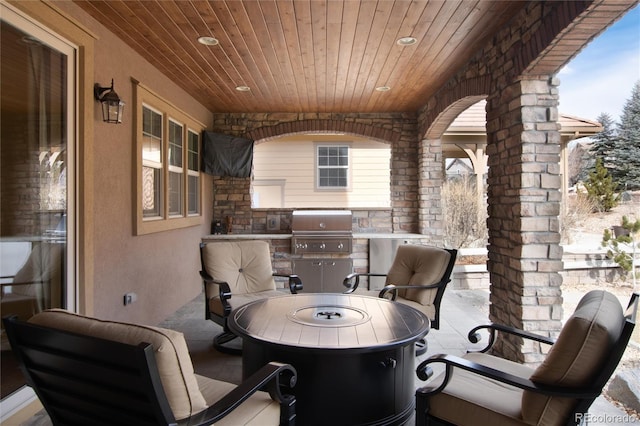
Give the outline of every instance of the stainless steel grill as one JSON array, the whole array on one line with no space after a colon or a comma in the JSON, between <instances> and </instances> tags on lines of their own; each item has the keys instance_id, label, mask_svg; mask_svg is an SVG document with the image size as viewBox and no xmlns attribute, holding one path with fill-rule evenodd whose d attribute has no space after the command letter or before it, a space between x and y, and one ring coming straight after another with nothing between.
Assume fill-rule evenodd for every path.
<instances>
[{"instance_id":1,"label":"stainless steel grill","mask_svg":"<svg viewBox=\"0 0 640 426\"><path fill-rule=\"evenodd\" d=\"M335 254L350 254L352 249L352 212L348 210L299 210L292 213L292 252L295 254L318 254L322 253Z\"/></svg>"}]
</instances>

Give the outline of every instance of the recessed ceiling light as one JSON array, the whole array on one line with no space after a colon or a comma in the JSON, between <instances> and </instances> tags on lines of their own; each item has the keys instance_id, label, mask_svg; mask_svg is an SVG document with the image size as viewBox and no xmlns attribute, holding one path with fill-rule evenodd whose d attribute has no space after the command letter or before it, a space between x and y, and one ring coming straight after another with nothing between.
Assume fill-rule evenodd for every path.
<instances>
[{"instance_id":1,"label":"recessed ceiling light","mask_svg":"<svg viewBox=\"0 0 640 426\"><path fill-rule=\"evenodd\" d=\"M407 46L415 44L417 41L418 40L414 37L409 36L407 37L402 37L397 40L397 44L401 46Z\"/></svg>"},{"instance_id":2,"label":"recessed ceiling light","mask_svg":"<svg viewBox=\"0 0 640 426\"><path fill-rule=\"evenodd\" d=\"M243 92L247 92L251 90L249 86L237 86L235 89L238 91Z\"/></svg>"},{"instance_id":3,"label":"recessed ceiling light","mask_svg":"<svg viewBox=\"0 0 640 426\"><path fill-rule=\"evenodd\" d=\"M376 91L383 92L389 91L391 88L388 86L380 86L375 88Z\"/></svg>"},{"instance_id":4,"label":"recessed ceiling light","mask_svg":"<svg viewBox=\"0 0 640 426\"><path fill-rule=\"evenodd\" d=\"M219 44L219 40L214 37L210 36L202 36L197 39L199 43L209 46L214 46Z\"/></svg>"}]
</instances>

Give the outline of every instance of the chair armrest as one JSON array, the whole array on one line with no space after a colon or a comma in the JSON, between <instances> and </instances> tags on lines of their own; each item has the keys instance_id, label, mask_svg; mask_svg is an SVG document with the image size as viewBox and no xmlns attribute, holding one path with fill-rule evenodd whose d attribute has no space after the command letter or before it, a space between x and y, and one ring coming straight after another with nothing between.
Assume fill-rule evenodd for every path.
<instances>
[{"instance_id":1,"label":"chair armrest","mask_svg":"<svg viewBox=\"0 0 640 426\"><path fill-rule=\"evenodd\" d=\"M288 282L289 288L291 294L297 294L297 292L302 290L303 288L303 284L301 280L298 275L292 274L283 274L273 273L274 278L275 277L281 277L288 278Z\"/></svg>"},{"instance_id":2,"label":"chair armrest","mask_svg":"<svg viewBox=\"0 0 640 426\"><path fill-rule=\"evenodd\" d=\"M378 296L380 298L387 298L387 294L391 294L390 300L395 301L397 297L397 289L421 289L419 290L427 289L432 289L437 288L442 286L444 284L441 282L437 282L439 283L428 285L422 285L418 286L414 285L400 285L390 284L384 287L380 292Z\"/></svg>"},{"instance_id":3,"label":"chair armrest","mask_svg":"<svg viewBox=\"0 0 640 426\"><path fill-rule=\"evenodd\" d=\"M231 290L229 285L227 282L214 279L205 271L200 271L200 274L204 282L205 296L208 301L211 297L207 292L207 284L214 284L218 286L219 292L219 296L223 309L224 313L224 317L226 317L230 314L231 310L231 306L229 305L228 301L232 296Z\"/></svg>"},{"instance_id":4,"label":"chair armrest","mask_svg":"<svg viewBox=\"0 0 640 426\"><path fill-rule=\"evenodd\" d=\"M288 364L284 364L275 362L270 362L259 370L243 381L243 382L205 410L190 417L177 422L178 426L210 425L219 421L231 412L256 392L266 387L272 399L281 403L292 407L295 402L295 396L282 393L282 388L286 389L290 389L295 386L297 379L297 373L294 367Z\"/></svg>"},{"instance_id":5,"label":"chair armrest","mask_svg":"<svg viewBox=\"0 0 640 426\"><path fill-rule=\"evenodd\" d=\"M486 347L474 352L479 352L483 353L488 351L493 345L495 341L496 333L498 331L510 334L531 340L551 345L555 343L554 339L544 336L529 332L514 327L498 324L489 324L485 325L481 325L474 328L468 333L468 340L472 343L477 343L482 339L478 331L482 329L489 329L489 340Z\"/></svg>"},{"instance_id":6,"label":"chair armrest","mask_svg":"<svg viewBox=\"0 0 640 426\"><path fill-rule=\"evenodd\" d=\"M343 286L348 288L343 292L347 294L352 293L358 288L361 276L372 277L372 276L377 277L386 277L388 274L374 273L352 273L347 275L343 281ZM370 290L370 281L367 285L367 289Z\"/></svg>"},{"instance_id":7,"label":"chair armrest","mask_svg":"<svg viewBox=\"0 0 640 426\"><path fill-rule=\"evenodd\" d=\"M550 396L555 396L571 398L588 398L600 396L600 390L596 389L575 388L559 386L547 385L534 382L526 378L505 372L473 362L463 358L451 355L441 354L435 355L420 363L416 370L417 375L420 380L425 381L433 375L430 364L437 363L445 364L445 377L441 384L430 385L420 388L416 391L416 395L425 396L432 395L443 391L451 378L454 368L459 368L481 376L525 390Z\"/></svg>"}]
</instances>

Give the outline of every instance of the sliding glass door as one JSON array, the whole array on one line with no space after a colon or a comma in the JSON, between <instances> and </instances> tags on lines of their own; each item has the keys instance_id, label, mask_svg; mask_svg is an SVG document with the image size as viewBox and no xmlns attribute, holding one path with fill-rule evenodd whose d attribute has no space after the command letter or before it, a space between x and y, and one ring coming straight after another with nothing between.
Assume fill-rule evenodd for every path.
<instances>
[{"instance_id":1,"label":"sliding glass door","mask_svg":"<svg viewBox=\"0 0 640 426\"><path fill-rule=\"evenodd\" d=\"M2 316L15 315L24 320L45 309L60 307L75 310L74 194L75 116L75 48L42 27L37 25L3 3L0 26L1 83L0 92L0 280L1 288L0 299ZM3 400L21 388L25 383L17 369L5 333L2 329L1 350L1 396Z\"/></svg>"}]
</instances>

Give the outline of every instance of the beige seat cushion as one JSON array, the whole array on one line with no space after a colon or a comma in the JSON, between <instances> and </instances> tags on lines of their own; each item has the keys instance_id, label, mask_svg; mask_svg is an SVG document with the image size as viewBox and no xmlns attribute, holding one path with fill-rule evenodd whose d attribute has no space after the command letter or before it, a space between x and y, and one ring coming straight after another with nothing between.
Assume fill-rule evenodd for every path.
<instances>
[{"instance_id":1,"label":"beige seat cushion","mask_svg":"<svg viewBox=\"0 0 640 426\"><path fill-rule=\"evenodd\" d=\"M228 415L220 421L215 423L216 426L237 426L248 425L255 426L278 425L280 418L280 406L278 402L271 399L269 393L258 391ZM235 388L235 385L198 375L196 375L197 382L208 405L212 405L227 393Z\"/></svg>"},{"instance_id":2,"label":"beige seat cushion","mask_svg":"<svg viewBox=\"0 0 640 426\"><path fill-rule=\"evenodd\" d=\"M616 296L604 291L596 290L588 293L582 298L572 316L568 319L556 341L544 361L535 371L530 378L533 382L551 385L560 385L570 387L579 387L590 383L607 358L612 347L619 338L625 323L622 307ZM526 391L523 397L523 414L525 419L542 424L550 424L559 419L563 419L572 408L573 400L564 398L548 397Z\"/></svg>"},{"instance_id":3,"label":"beige seat cushion","mask_svg":"<svg viewBox=\"0 0 640 426\"><path fill-rule=\"evenodd\" d=\"M411 307L423 313L432 321L435 319L436 310L435 305L431 304L422 304L412 300L408 299L397 299L402 303Z\"/></svg>"},{"instance_id":4,"label":"beige seat cushion","mask_svg":"<svg viewBox=\"0 0 640 426\"><path fill-rule=\"evenodd\" d=\"M28 322L79 334L86 335L133 345L145 342L152 344L154 349L158 369L163 387L173 413L177 420L185 418L206 408L207 404L198 386L187 346L182 333L172 330L149 326L106 321L78 315L61 309L43 311L31 318Z\"/></svg>"},{"instance_id":5,"label":"beige seat cushion","mask_svg":"<svg viewBox=\"0 0 640 426\"><path fill-rule=\"evenodd\" d=\"M224 281L229 284L232 294L244 294L277 289L273 276L269 244L265 241L239 241L237 242L217 242L207 243L203 249L203 259L205 268L211 277L219 281ZM211 296L217 293L217 291L207 292Z\"/></svg>"},{"instance_id":6,"label":"beige seat cushion","mask_svg":"<svg viewBox=\"0 0 640 426\"><path fill-rule=\"evenodd\" d=\"M392 284L399 285L413 285L417 286L434 284L441 280L447 268L451 255L448 251L436 247L410 244L399 245L392 265L388 273L386 281L386 285ZM432 305L438 289L420 290L409 289L407 290L403 289L398 291L399 296L405 299L412 300L423 305Z\"/></svg>"},{"instance_id":7,"label":"beige seat cushion","mask_svg":"<svg viewBox=\"0 0 640 426\"><path fill-rule=\"evenodd\" d=\"M523 391L515 387L503 384L487 378L456 368L449 383L444 391L429 398L430 413L436 417L458 425L473 425L478 424L478 419L482 419L482 424L497 426L508 426L523 425L522 414L520 409ZM489 355L478 353L471 353L462 357L471 361L525 378L529 377L533 370L521 364ZM435 385L441 383L443 375L439 375L428 383Z\"/></svg>"},{"instance_id":8,"label":"beige seat cushion","mask_svg":"<svg viewBox=\"0 0 640 426\"><path fill-rule=\"evenodd\" d=\"M465 356L466 359L540 383L573 387L579 387L591 382L608 355L613 344L619 339L625 321L620 303L612 294L597 290L585 295L564 327L541 366L534 370L520 364L485 354L472 353ZM439 418L460 425L472 425L477 423L477 419L483 419L483 424L500 425L541 425L564 424L573 404L571 399L545 396L506 385L460 369L454 369L453 377L444 391L429 398L430 413ZM442 379L436 378L433 383L438 383Z\"/></svg>"}]
</instances>

